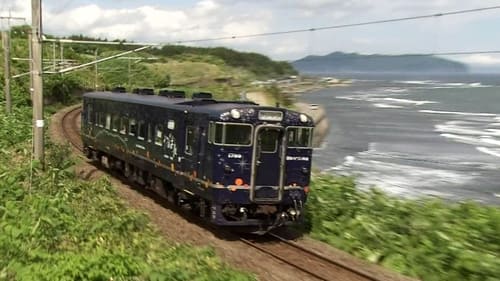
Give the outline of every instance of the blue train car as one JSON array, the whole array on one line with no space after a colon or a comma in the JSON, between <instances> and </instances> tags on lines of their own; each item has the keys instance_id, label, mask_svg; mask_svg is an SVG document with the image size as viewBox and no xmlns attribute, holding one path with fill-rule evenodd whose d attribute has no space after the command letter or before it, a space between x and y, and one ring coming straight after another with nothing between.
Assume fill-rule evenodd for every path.
<instances>
[{"instance_id":1,"label":"blue train car","mask_svg":"<svg viewBox=\"0 0 500 281\"><path fill-rule=\"evenodd\" d=\"M278 107L263 107L251 102L225 101L213 100L208 92L196 94L193 99L187 99L177 91L170 94L164 91L161 96L123 93L95 92L84 94L81 130L85 154L90 158L100 161L107 167L121 171L125 176L147 188L151 188L172 202L193 210L216 225L246 227L256 232L263 232L282 225L286 225L300 220L309 189L312 150L313 120L304 114Z\"/></svg>"}]
</instances>

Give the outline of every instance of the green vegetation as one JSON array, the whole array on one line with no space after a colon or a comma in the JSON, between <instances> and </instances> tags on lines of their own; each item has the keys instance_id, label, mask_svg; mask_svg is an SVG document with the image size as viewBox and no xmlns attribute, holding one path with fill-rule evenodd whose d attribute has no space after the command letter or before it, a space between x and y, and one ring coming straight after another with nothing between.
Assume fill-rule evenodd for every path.
<instances>
[{"instance_id":1,"label":"green vegetation","mask_svg":"<svg viewBox=\"0 0 500 281\"><path fill-rule=\"evenodd\" d=\"M183 58L186 54L190 54L206 56L210 56L221 59L226 64L233 67L242 67L249 70L257 75L268 77L288 75L293 75L297 74L296 70L287 62L274 62L264 55L256 53L252 53L238 52L224 47L206 48L183 46L168 45L160 49L155 50L151 53L158 55L161 55L174 58L178 57Z\"/></svg>"},{"instance_id":2,"label":"green vegetation","mask_svg":"<svg viewBox=\"0 0 500 281\"><path fill-rule=\"evenodd\" d=\"M276 62L260 54L239 52L225 48L205 48L182 46L165 46L161 48L151 48L119 58L103 62L98 64L96 74L95 65L62 75L58 74L46 74L45 94L48 103L66 101L69 95L79 94L85 90L109 90L117 86L124 86L130 90L137 87L164 88L168 87L185 90L190 94L197 91L211 91L217 99L240 99L239 93L249 89L250 82L259 79L275 78L297 73L288 62ZM72 66L92 61L96 58L101 58L137 48L137 46L114 45L70 44L63 44L64 62L65 67ZM13 27L12 34L12 57L28 58L28 47L27 36L29 32L29 26ZM58 43L46 43L43 48L44 64L46 71L54 70L52 66L59 64L61 47ZM12 66L13 75L27 72L29 68L27 61L13 61ZM29 89L29 75L21 78L15 79L14 84L21 89ZM69 39L92 41L107 41L106 39L94 38L81 35L69 36ZM123 40L113 40L117 42L126 42Z\"/></svg>"},{"instance_id":3,"label":"green vegetation","mask_svg":"<svg viewBox=\"0 0 500 281\"><path fill-rule=\"evenodd\" d=\"M393 198L375 190L364 192L357 190L352 178L321 176L315 178L307 205L308 227L311 236L360 257L411 276L427 281L500 280L500 208L470 202L464 203L450 203L435 199L410 200Z\"/></svg>"},{"instance_id":4,"label":"green vegetation","mask_svg":"<svg viewBox=\"0 0 500 281\"><path fill-rule=\"evenodd\" d=\"M150 223L145 215L129 209L118 199L118 195L106 178L95 181L81 181L70 168L73 164L67 148L50 144L48 150L46 170L42 171L37 163L31 163L30 158L31 116L29 107L16 103L13 114L6 116L0 110L0 280L254 280L247 274L230 269L215 256L213 250L206 248L198 248L164 241ZM16 90L16 100L22 100ZM0 105L3 109L3 101L0 97Z\"/></svg>"}]
</instances>

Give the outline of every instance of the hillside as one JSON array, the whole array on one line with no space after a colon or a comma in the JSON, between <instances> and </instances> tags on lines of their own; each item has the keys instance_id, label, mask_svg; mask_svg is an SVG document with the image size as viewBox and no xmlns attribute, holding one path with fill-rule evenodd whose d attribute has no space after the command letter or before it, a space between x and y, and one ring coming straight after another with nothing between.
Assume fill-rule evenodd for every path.
<instances>
[{"instance_id":1,"label":"hillside","mask_svg":"<svg viewBox=\"0 0 500 281\"><path fill-rule=\"evenodd\" d=\"M457 62L433 56L407 55L388 56L386 55L364 55L353 53L336 52L323 56L308 56L291 63L299 72L306 73L369 73L373 72L382 73L459 73L467 72L468 68L464 64Z\"/></svg>"},{"instance_id":2,"label":"hillside","mask_svg":"<svg viewBox=\"0 0 500 281\"><path fill-rule=\"evenodd\" d=\"M261 54L241 52L222 47L212 48L206 48L168 45L161 48L152 48L98 64L97 72L94 65L62 75L58 74L45 74L44 79L44 85L47 101L65 101L71 94L94 89L105 90L124 85L129 90L138 87L162 88L169 87L185 90L189 92L200 91L212 91L217 99L238 99L240 92L251 89L250 82L259 79L269 79L297 73L288 62L276 62ZM65 43L62 48L60 44L45 43L43 47L44 67L47 71L53 71L53 64L60 65L57 69L89 62L98 58L102 58L136 48L136 46L114 45L71 44ZM12 31L12 42L11 57L27 58L29 53L27 38L29 31L29 26L14 27ZM27 61L15 60L12 64L12 75L28 72L29 68ZM29 87L29 75L13 80L13 88L25 92ZM92 41L109 41L106 39L92 38L81 35L69 36L69 39ZM59 56L63 52L63 61ZM0 86L3 86L3 79L1 79ZM47 38L55 38L48 34ZM0 69L0 75L3 76L2 69Z\"/></svg>"}]
</instances>

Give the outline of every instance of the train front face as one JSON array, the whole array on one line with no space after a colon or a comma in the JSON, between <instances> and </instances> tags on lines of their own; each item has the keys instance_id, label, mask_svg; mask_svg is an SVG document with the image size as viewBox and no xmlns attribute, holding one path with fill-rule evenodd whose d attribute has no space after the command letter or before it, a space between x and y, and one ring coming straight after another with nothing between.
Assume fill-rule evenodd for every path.
<instances>
[{"instance_id":1,"label":"train front face","mask_svg":"<svg viewBox=\"0 0 500 281\"><path fill-rule=\"evenodd\" d=\"M256 228L260 232L269 230L276 227L300 221L309 189L312 152L313 120L304 114L280 108L254 107L256 108L234 109L221 115L209 123L209 154L212 159L212 181L213 201L211 212L211 218L214 223L220 225L243 226Z\"/></svg>"}]
</instances>

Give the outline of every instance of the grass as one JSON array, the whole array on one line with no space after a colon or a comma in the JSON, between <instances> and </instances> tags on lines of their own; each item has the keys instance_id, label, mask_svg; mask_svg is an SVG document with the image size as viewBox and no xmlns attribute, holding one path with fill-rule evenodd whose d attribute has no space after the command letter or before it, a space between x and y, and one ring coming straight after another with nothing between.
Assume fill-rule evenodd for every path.
<instances>
[{"instance_id":1,"label":"grass","mask_svg":"<svg viewBox=\"0 0 500 281\"><path fill-rule=\"evenodd\" d=\"M500 208L471 202L451 203L436 199L425 199L411 200L391 197L375 189L367 192L357 190L352 178L325 176L319 176L314 178L310 195L307 205L308 231L311 236L369 261L379 264L409 276L417 277L426 281L451 280L500 280Z\"/></svg>"},{"instance_id":2,"label":"grass","mask_svg":"<svg viewBox=\"0 0 500 281\"><path fill-rule=\"evenodd\" d=\"M40 169L40 164L30 161L31 153L30 147L31 125L30 108L16 105L13 114L8 116L0 112L0 254L0 280L254 280L254 276L232 269L221 261L210 248L198 248L165 240L152 225L146 215L128 208L119 198L115 190L106 178L95 181L81 181L72 170L73 160L68 157L70 149L48 143L45 170Z\"/></svg>"}]
</instances>

